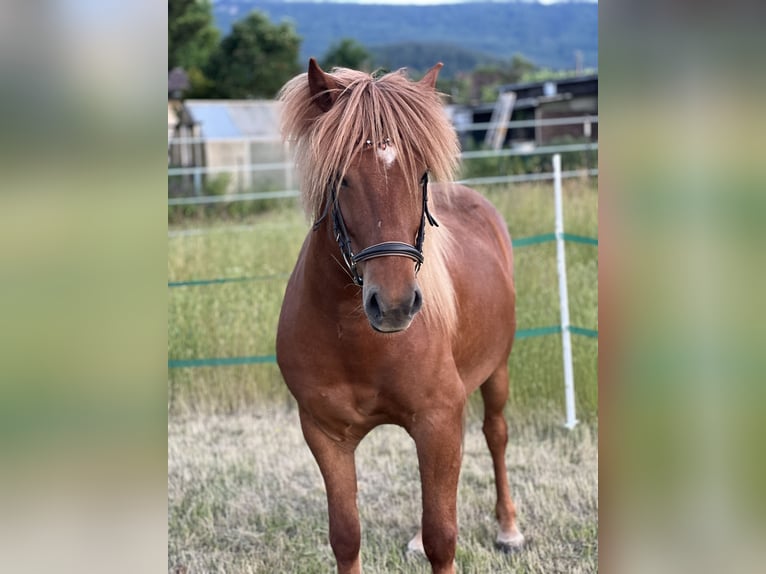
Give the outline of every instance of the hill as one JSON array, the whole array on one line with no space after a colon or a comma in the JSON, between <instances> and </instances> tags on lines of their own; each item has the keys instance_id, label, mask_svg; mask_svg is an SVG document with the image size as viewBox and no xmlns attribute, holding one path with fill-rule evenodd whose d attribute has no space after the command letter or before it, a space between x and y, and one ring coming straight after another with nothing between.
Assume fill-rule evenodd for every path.
<instances>
[{"instance_id":1,"label":"hill","mask_svg":"<svg viewBox=\"0 0 766 574\"><path fill-rule=\"evenodd\" d=\"M342 38L353 38L376 54L385 53L387 67L394 68L402 66L421 68L411 58L429 48L438 54L440 49L464 63L458 64L447 55L435 58L444 60L446 65L443 73L448 76L465 67L474 59L509 59L516 53L520 53L540 67L555 69L570 69L574 68L576 49L582 52L584 66L595 68L598 64L598 5L594 3L564 3L547 5L521 2L479 2L437 5L385 5L324 2L286 2L278 0L220 0L214 3L214 14L217 25L226 34L233 23L254 9L264 11L273 22L292 21L302 39L301 58L306 61L310 56L321 57L333 43ZM411 46L405 50L397 50L396 44ZM413 43L419 45L410 50Z\"/></svg>"},{"instance_id":2,"label":"hill","mask_svg":"<svg viewBox=\"0 0 766 574\"><path fill-rule=\"evenodd\" d=\"M375 67L390 70L406 67L411 71L423 73L440 60L446 64L444 69L439 77L450 77L460 71L470 71L481 65L502 64L502 59L490 56L485 53L468 49L459 45L446 42L423 43L419 42L399 42L380 46L368 46Z\"/></svg>"}]
</instances>

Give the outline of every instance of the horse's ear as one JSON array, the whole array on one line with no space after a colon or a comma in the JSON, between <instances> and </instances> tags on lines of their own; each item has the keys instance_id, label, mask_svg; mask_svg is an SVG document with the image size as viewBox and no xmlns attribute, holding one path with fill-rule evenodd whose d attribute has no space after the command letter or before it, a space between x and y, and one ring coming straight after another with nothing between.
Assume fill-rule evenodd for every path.
<instances>
[{"instance_id":1,"label":"horse's ear","mask_svg":"<svg viewBox=\"0 0 766 574\"><path fill-rule=\"evenodd\" d=\"M436 82L438 75L440 71L443 66L443 63L439 62L430 69L418 83L420 85L429 89L434 90L436 87Z\"/></svg>"},{"instance_id":2,"label":"horse's ear","mask_svg":"<svg viewBox=\"0 0 766 574\"><path fill-rule=\"evenodd\" d=\"M338 85L334 78L322 70L314 58L311 58L309 62L308 73L309 88L314 101L323 112L329 111L337 98L336 92Z\"/></svg>"}]
</instances>

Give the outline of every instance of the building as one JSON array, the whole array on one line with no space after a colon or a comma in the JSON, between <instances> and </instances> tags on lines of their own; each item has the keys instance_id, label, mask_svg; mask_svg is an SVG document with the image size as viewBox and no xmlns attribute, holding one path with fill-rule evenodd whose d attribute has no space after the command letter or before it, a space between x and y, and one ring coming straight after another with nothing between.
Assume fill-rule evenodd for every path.
<instances>
[{"instance_id":1,"label":"building","mask_svg":"<svg viewBox=\"0 0 766 574\"><path fill-rule=\"evenodd\" d=\"M514 147L547 145L562 140L598 141L598 123L590 120L572 124L513 127L500 134L500 138L489 129L470 131L461 128L467 124L529 120L542 120L577 117L590 117L598 115L598 75L589 75L539 82L503 85L499 89L499 96L496 103L476 106L452 106L451 116L461 138L461 142L466 149L489 145L493 140L498 144L493 147ZM509 101L513 105L508 109Z\"/></svg>"},{"instance_id":2,"label":"building","mask_svg":"<svg viewBox=\"0 0 766 574\"><path fill-rule=\"evenodd\" d=\"M192 137L169 139L169 148L183 149L191 144L201 147L201 152L194 156L194 161L190 166L205 169L194 170L194 194L221 193L230 194L257 191L270 191L290 189L292 185L292 170L287 150L281 139L279 123L280 104L274 101L262 100L184 100L183 111L189 124L195 126ZM187 163L171 161L170 167L190 167ZM182 156L169 154L174 160ZM207 185L208 190L199 190ZM189 195L187 188L183 195Z\"/></svg>"}]
</instances>

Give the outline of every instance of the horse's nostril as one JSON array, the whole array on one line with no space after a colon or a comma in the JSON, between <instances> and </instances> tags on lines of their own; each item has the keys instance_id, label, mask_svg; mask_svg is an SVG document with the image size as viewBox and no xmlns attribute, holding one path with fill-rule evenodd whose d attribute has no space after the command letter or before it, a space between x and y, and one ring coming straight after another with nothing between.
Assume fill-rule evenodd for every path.
<instances>
[{"instance_id":1,"label":"horse's nostril","mask_svg":"<svg viewBox=\"0 0 766 574\"><path fill-rule=\"evenodd\" d=\"M367 312L370 317L380 318L381 314L381 311L377 295L374 291L368 299L366 307Z\"/></svg>"},{"instance_id":2,"label":"horse's nostril","mask_svg":"<svg viewBox=\"0 0 766 574\"><path fill-rule=\"evenodd\" d=\"M421 309L423 301L422 300L422 295L420 289L416 288L414 291L412 306L412 316L416 313Z\"/></svg>"},{"instance_id":3,"label":"horse's nostril","mask_svg":"<svg viewBox=\"0 0 766 574\"><path fill-rule=\"evenodd\" d=\"M385 297L385 291L382 295L376 287L370 287L364 298L364 311L374 329L385 332L393 332L405 329L414 316L418 313L422 306L422 294L417 287L407 294L403 294L392 303Z\"/></svg>"}]
</instances>

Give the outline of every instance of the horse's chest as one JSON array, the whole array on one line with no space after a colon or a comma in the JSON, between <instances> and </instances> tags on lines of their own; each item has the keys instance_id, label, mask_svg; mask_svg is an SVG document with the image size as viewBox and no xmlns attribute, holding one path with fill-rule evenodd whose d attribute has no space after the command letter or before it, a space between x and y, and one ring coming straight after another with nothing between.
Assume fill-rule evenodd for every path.
<instances>
[{"instance_id":1,"label":"horse's chest","mask_svg":"<svg viewBox=\"0 0 766 574\"><path fill-rule=\"evenodd\" d=\"M395 401L375 388L358 385L334 384L319 384L299 398L301 405L314 419L325 432L334 439L340 441L348 439L359 440L373 428L382 424L397 422Z\"/></svg>"},{"instance_id":2,"label":"horse's chest","mask_svg":"<svg viewBox=\"0 0 766 574\"><path fill-rule=\"evenodd\" d=\"M403 424L415 409L414 405L423 392L422 383L427 378L422 370L429 368L423 350L417 343L425 338L413 338L407 335L385 336L373 333L365 317L352 314L350 310L342 321L332 316L302 316L301 329L295 328L299 321L289 321L278 344L282 344L282 359L280 363L285 380L302 408L334 439L359 438L380 424ZM301 348L301 353L287 352Z\"/></svg>"}]
</instances>

